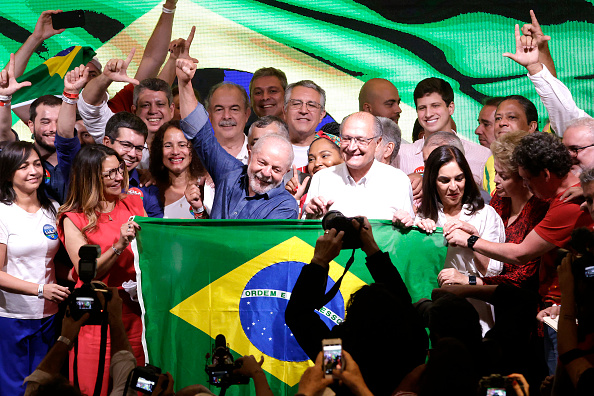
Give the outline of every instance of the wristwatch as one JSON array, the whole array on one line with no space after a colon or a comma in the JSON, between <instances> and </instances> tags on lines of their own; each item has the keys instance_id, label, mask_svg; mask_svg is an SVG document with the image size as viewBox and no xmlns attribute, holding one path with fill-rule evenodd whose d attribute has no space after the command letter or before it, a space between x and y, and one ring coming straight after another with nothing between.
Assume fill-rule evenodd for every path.
<instances>
[{"instance_id":1,"label":"wristwatch","mask_svg":"<svg viewBox=\"0 0 594 396\"><path fill-rule=\"evenodd\" d=\"M469 285L475 285L477 284L476 277L477 276L473 276L471 275L467 278L469 278Z\"/></svg>"},{"instance_id":2,"label":"wristwatch","mask_svg":"<svg viewBox=\"0 0 594 396\"><path fill-rule=\"evenodd\" d=\"M476 242L479 238L479 237L475 235L471 235L467 240L467 247L474 251L474 246Z\"/></svg>"}]
</instances>

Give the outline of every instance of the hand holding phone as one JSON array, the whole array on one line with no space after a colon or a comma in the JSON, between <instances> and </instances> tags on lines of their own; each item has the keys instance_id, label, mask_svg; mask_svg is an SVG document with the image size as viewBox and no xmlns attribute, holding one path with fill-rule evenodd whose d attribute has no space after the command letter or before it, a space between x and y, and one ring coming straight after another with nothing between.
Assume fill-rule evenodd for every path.
<instances>
[{"instance_id":1,"label":"hand holding phone","mask_svg":"<svg viewBox=\"0 0 594 396\"><path fill-rule=\"evenodd\" d=\"M51 15L53 29L58 30L68 28L79 27L83 27L85 24L85 14L83 10L77 10L71 11L57 13Z\"/></svg>"},{"instance_id":2,"label":"hand holding phone","mask_svg":"<svg viewBox=\"0 0 594 396\"><path fill-rule=\"evenodd\" d=\"M342 343L341 339L337 338L335 339L325 339L322 341L323 351L323 365L322 365L326 378L331 378L333 370L343 370L342 347Z\"/></svg>"}]
</instances>

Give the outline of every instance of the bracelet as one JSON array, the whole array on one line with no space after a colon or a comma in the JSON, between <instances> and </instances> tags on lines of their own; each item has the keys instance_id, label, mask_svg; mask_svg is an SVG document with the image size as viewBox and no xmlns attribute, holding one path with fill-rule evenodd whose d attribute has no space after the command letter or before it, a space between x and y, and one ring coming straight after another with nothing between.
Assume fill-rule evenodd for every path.
<instances>
[{"instance_id":1,"label":"bracelet","mask_svg":"<svg viewBox=\"0 0 594 396\"><path fill-rule=\"evenodd\" d=\"M63 96L68 98L71 99L78 99L79 97L79 93L74 94L70 93L67 93L65 90L63 93Z\"/></svg>"},{"instance_id":2,"label":"bracelet","mask_svg":"<svg viewBox=\"0 0 594 396\"><path fill-rule=\"evenodd\" d=\"M118 256L120 256L122 254L123 250L119 250L115 248L115 245L111 245L113 246L111 247L114 253Z\"/></svg>"},{"instance_id":3,"label":"bracelet","mask_svg":"<svg viewBox=\"0 0 594 396\"><path fill-rule=\"evenodd\" d=\"M62 342L63 343L70 349L72 346L72 341L66 337L62 336L59 336L57 340L58 342Z\"/></svg>"},{"instance_id":4,"label":"bracelet","mask_svg":"<svg viewBox=\"0 0 594 396\"><path fill-rule=\"evenodd\" d=\"M168 14L173 14L175 13L175 9L171 9L167 8L164 6L163 5L162 12Z\"/></svg>"},{"instance_id":5,"label":"bracelet","mask_svg":"<svg viewBox=\"0 0 594 396\"><path fill-rule=\"evenodd\" d=\"M7 107L11 105L11 101L4 101L0 100L0 107Z\"/></svg>"},{"instance_id":6,"label":"bracelet","mask_svg":"<svg viewBox=\"0 0 594 396\"><path fill-rule=\"evenodd\" d=\"M37 295L39 299L43 299L44 297L43 288L44 290L44 284L39 284L38 286L38 290Z\"/></svg>"},{"instance_id":7,"label":"bracelet","mask_svg":"<svg viewBox=\"0 0 594 396\"><path fill-rule=\"evenodd\" d=\"M10 102L12 98L12 95L0 95L0 101L3 102Z\"/></svg>"},{"instance_id":8,"label":"bracelet","mask_svg":"<svg viewBox=\"0 0 594 396\"><path fill-rule=\"evenodd\" d=\"M71 99L65 96L62 96L62 101L68 104L72 105L76 105L78 101L78 99Z\"/></svg>"}]
</instances>

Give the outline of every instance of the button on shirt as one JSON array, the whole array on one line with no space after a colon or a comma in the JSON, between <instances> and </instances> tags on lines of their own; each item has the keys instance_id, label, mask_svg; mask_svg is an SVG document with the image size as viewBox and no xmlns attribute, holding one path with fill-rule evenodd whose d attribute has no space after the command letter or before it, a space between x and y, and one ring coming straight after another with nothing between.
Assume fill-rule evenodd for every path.
<instances>
[{"instance_id":1,"label":"button on shirt","mask_svg":"<svg viewBox=\"0 0 594 396\"><path fill-rule=\"evenodd\" d=\"M223 149L214 136L207 113L202 105L198 104L191 114L181 121L182 130L187 138L191 140L194 148L199 157L212 177L216 187L214 201L210 217L214 219L297 219L297 203L293 196L285 190L283 183L265 194L257 194L253 197L249 197L247 166L229 154Z\"/></svg>"},{"instance_id":2,"label":"button on shirt","mask_svg":"<svg viewBox=\"0 0 594 396\"><path fill-rule=\"evenodd\" d=\"M313 176L307 195L307 199L304 207L314 198L320 196L327 200L334 200L333 204L328 210L338 210L348 217L357 216L365 216L371 219L379 219L392 220L394 212L399 209L408 211L414 217L412 206L412 190L409 178L400 170L374 160L373 164L367 174L357 182L352 178L345 163L321 170Z\"/></svg>"}]
</instances>

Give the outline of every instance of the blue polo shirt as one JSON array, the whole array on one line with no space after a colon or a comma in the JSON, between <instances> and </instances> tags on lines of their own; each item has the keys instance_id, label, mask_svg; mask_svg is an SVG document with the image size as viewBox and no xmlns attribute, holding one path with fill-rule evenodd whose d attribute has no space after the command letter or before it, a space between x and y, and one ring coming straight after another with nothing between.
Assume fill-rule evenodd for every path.
<instances>
[{"instance_id":1,"label":"blue polo shirt","mask_svg":"<svg viewBox=\"0 0 594 396\"><path fill-rule=\"evenodd\" d=\"M78 137L68 138L64 138L57 134L55 135L55 145L57 153L58 162L55 167L46 161L42 161L46 170L44 178L48 195L62 205L66 199L70 178L70 172L73 161L81 146Z\"/></svg>"},{"instance_id":2,"label":"blue polo shirt","mask_svg":"<svg viewBox=\"0 0 594 396\"><path fill-rule=\"evenodd\" d=\"M135 167L129 174L129 187L128 194L136 195L140 196L143 202L143 206L148 216L148 217L163 218L163 209L159 202L159 192L157 187L153 185L148 187L139 187L140 181L138 172Z\"/></svg>"},{"instance_id":3,"label":"blue polo shirt","mask_svg":"<svg viewBox=\"0 0 594 396\"><path fill-rule=\"evenodd\" d=\"M192 141L193 147L212 178L216 186L213 206L210 215L211 219L297 219L298 213L297 202L291 194L285 190L284 183L264 194L257 194L253 197L249 197L247 169L245 165L224 150L215 138L207 113L202 105L198 104L191 114L181 121L181 127L186 137Z\"/></svg>"}]
</instances>

